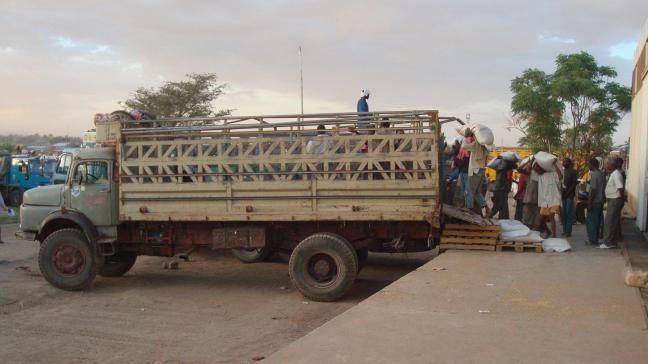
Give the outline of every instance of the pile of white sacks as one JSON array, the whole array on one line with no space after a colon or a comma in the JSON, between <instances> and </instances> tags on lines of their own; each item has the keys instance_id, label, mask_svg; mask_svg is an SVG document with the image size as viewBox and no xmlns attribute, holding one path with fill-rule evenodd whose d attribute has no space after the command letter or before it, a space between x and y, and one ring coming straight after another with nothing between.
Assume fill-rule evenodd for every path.
<instances>
[{"instance_id":1,"label":"pile of white sacks","mask_svg":"<svg viewBox=\"0 0 648 364\"><path fill-rule=\"evenodd\" d=\"M500 224L501 228L500 238L504 241L538 243L538 242L542 243L543 249L546 252L563 252L571 250L571 246L567 240L559 238L553 238L543 239L538 231L531 230L521 222L516 220L498 220L493 222Z\"/></svg>"}]
</instances>

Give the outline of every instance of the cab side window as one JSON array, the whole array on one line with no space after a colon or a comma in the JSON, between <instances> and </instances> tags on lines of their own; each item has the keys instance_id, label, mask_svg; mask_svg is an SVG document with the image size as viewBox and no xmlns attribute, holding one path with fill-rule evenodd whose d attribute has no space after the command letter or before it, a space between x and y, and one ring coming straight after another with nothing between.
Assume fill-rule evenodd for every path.
<instances>
[{"instance_id":1,"label":"cab side window","mask_svg":"<svg viewBox=\"0 0 648 364\"><path fill-rule=\"evenodd\" d=\"M87 161L89 162L84 162L77 165L74 176L74 183L77 184L89 185L104 184L109 184L108 171L108 166L107 162L99 161Z\"/></svg>"},{"instance_id":2,"label":"cab side window","mask_svg":"<svg viewBox=\"0 0 648 364\"><path fill-rule=\"evenodd\" d=\"M61 159L57 168L56 173L59 174L63 175L67 175L69 168L70 168L72 156L70 155L64 155Z\"/></svg>"}]
</instances>

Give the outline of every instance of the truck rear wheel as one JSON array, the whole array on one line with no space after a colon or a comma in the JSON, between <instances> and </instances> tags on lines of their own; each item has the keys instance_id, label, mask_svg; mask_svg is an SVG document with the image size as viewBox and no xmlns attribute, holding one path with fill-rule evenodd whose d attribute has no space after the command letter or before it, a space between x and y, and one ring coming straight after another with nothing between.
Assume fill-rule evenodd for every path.
<instances>
[{"instance_id":1,"label":"truck rear wheel","mask_svg":"<svg viewBox=\"0 0 648 364\"><path fill-rule=\"evenodd\" d=\"M334 301L340 298L349 290L357 276L358 268L358 258L354 249L348 241L338 235L330 233L318 233L304 239L292 252L289 263L289 274L294 285L304 296L313 300L327 302Z\"/></svg>"},{"instance_id":2,"label":"truck rear wheel","mask_svg":"<svg viewBox=\"0 0 648 364\"><path fill-rule=\"evenodd\" d=\"M40 247L38 260L40 270L45 279L51 284L56 287L65 290L81 290L89 287L96 276L96 259L94 253L87 240L84 233L76 229L62 229L50 234L43 242Z\"/></svg>"},{"instance_id":3,"label":"truck rear wheel","mask_svg":"<svg viewBox=\"0 0 648 364\"><path fill-rule=\"evenodd\" d=\"M258 248L254 249L232 249L232 254L238 259L242 262L247 264L250 263L254 263L261 262L267 259L271 252L270 248Z\"/></svg>"},{"instance_id":4,"label":"truck rear wheel","mask_svg":"<svg viewBox=\"0 0 648 364\"><path fill-rule=\"evenodd\" d=\"M122 276L130 270L136 262L137 256L136 252L119 252L114 255L105 257L105 261L103 266L99 269L98 274L104 277L118 277Z\"/></svg>"}]
</instances>

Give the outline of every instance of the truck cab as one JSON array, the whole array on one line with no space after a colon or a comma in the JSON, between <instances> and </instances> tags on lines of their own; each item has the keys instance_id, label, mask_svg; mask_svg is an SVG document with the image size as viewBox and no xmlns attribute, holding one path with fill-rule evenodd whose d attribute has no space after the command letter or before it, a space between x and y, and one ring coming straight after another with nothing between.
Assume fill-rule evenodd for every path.
<instances>
[{"instance_id":1,"label":"truck cab","mask_svg":"<svg viewBox=\"0 0 648 364\"><path fill-rule=\"evenodd\" d=\"M112 177L115 158L114 149L110 148L98 148L96 149L83 149L74 155L68 154L63 156L69 160L69 165L65 170L66 174L62 183L31 190L25 192L21 212L26 217L21 222L21 230L25 232L42 234L46 231L56 228L56 224L70 225L73 221L81 228L91 226L97 236L115 235L115 226L117 222L116 199L118 186ZM60 162L58 173L63 171Z\"/></svg>"},{"instance_id":2,"label":"truck cab","mask_svg":"<svg viewBox=\"0 0 648 364\"><path fill-rule=\"evenodd\" d=\"M38 187L51 184L51 180L45 175L41 159L37 157L19 156L5 157L4 163L9 164L6 170L1 176L0 187L3 197L13 206L20 206L23 200L23 195L24 191Z\"/></svg>"}]
</instances>

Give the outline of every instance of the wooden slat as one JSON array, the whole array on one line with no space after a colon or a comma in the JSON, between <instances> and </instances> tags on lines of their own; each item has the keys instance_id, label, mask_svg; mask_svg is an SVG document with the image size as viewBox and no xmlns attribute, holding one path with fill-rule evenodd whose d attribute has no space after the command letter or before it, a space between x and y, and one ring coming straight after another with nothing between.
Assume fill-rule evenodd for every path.
<instances>
[{"instance_id":1,"label":"wooden slat","mask_svg":"<svg viewBox=\"0 0 648 364\"><path fill-rule=\"evenodd\" d=\"M489 231L498 231L498 233L501 229L500 225L491 225L481 226L477 225L459 224L445 224L445 229L448 230L466 230Z\"/></svg>"},{"instance_id":2,"label":"wooden slat","mask_svg":"<svg viewBox=\"0 0 648 364\"><path fill-rule=\"evenodd\" d=\"M457 237L441 236L441 243L454 243L470 245L473 244L481 244L496 245L498 241L494 238L484 238L462 237Z\"/></svg>"},{"instance_id":3,"label":"wooden slat","mask_svg":"<svg viewBox=\"0 0 648 364\"><path fill-rule=\"evenodd\" d=\"M490 237L497 238L501 232L497 231L487 231L465 230L452 230L445 228L442 234L443 236L478 237Z\"/></svg>"},{"instance_id":4,"label":"wooden slat","mask_svg":"<svg viewBox=\"0 0 648 364\"><path fill-rule=\"evenodd\" d=\"M478 250L491 251L495 251L495 246L493 245L474 245L452 244L440 244L440 249L462 250Z\"/></svg>"}]
</instances>

